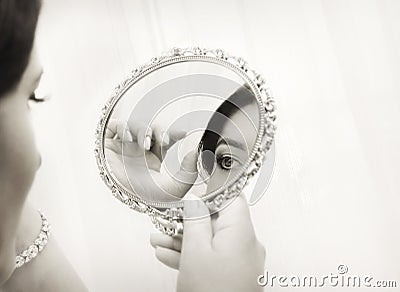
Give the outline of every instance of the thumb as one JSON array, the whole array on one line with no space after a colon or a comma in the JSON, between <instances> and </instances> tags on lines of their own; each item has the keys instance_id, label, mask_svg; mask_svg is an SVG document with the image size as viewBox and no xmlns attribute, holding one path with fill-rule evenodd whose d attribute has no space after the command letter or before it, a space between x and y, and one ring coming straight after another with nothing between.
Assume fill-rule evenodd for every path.
<instances>
[{"instance_id":1,"label":"thumb","mask_svg":"<svg viewBox=\"0 0 400 292\"><path fill-rule=\"evenodd\" d=\"M210 216L208 208L203 201L203 200L192 194L188 194L184 199L184 226L182 242L182 252L195 249L207 247L211 247L212 237L212 225Z\"/></svg>"},{"instance_id":2,"label":"thumb","mask_svg":"<svg viewBox=\"0 0 400 292\"><path fill-rule=\"evenodd\" d=\"M197 150L193 150L187 154L182 161L180 168L173 176L168 176L162 184L162 189L168 193L176 197L182 198L189 190L195 182L198 176L197 167L197 161L198 155Z\"/></svg>"},{"instance_id":3,"label":"thumb","mask_svg":"<svg viewBox=\"0 0 400 292\"><path fill-rule=\"evenodd\" d=\"M246 199L243 194L241 194L235 198L226 206L221 210L219 212L213 226L215 235L213 239L217 241L221 239L225 242L239 242L243 241L243 238L253 238L255 235L254 228L252 223L248 204Z\"/></svg>"},{"instance_id":4,"label":"thumb","mask_svg":"<svg viewBox=\"0 0 400 292\"><path fill-rule=\"evenodd\" d=\"M195 182L198 175L197 168L198 151L197 150L193 150L186 154L186 155L182 161L180 168L180 170L176 173L174 177L180 182L191 185Z\"/></svg>"}]
</instances>

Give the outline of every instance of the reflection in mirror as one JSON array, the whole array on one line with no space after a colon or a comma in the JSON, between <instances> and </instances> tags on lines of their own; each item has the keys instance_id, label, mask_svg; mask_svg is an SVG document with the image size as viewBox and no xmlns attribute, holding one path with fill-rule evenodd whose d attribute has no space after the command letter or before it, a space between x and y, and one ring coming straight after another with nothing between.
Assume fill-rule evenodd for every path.
<instances>
[{"instance_id":1,"label":"reflection in mirror","mask_svg":"<svg viewBox=\"0 0 400 292\"><path fill-rule=\"evenodd\" d=\"M123 94L114 107L107 123L104 139L104 152L106 161L113 176L127 191L135 194L147 202L166 202L179 201L189 192L201 196L223 188L234 182L244 168L254 147L259 127L259 103L243 79L230 69L218 64L198 61L177 63L160 68L134 84Z\"/></svg>"},{"instance_id":2,"label":"reflection in mirror","mask_svg":"<svg viewBox=\"0 0 400 292\"><path fill-rule=\"evenodd\" d=\"M207 193L215 191L219 189L242 171L250 155L257 136L257 120L259 111L257 102L255 97L246 87L241 87L220 105L211 118L201 139L200 148L199 172L207 182Z\"/></svg>"}]
</instances>

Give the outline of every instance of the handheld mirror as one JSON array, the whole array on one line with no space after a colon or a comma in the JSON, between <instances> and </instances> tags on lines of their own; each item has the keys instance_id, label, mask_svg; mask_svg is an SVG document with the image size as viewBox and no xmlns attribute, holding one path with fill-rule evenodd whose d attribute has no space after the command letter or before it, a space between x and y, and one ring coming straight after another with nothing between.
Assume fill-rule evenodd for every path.
<instances>
[{"instance_id":1,"label":"handheld mirror","mask_svg":"<svg viewBox=\"0 0 400 292\"><path fill-rule=\"evenodd\" d=\"M183 201L189 192L203 199L211 212L216 212L228 204L240 193L250 178L256 174L273 142L275 130L275 110L274 101L263 78L248 66L243 59L232 56L221 50L191 49L175 48L170 52L154 59L137 69L120 84L104 107L96 132L96 145L95 152L100 175L115 197L132 209L149 215L158 229L167 234L181 233L183 229Z\"/></svg>"}]
</instances>

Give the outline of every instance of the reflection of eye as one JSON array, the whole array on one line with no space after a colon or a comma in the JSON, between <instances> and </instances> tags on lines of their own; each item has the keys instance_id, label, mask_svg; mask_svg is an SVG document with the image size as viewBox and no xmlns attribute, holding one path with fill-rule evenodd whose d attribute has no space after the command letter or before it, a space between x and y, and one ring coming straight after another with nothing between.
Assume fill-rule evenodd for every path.
<instances>
[{"instance_id":1,"label":"reflection of eye","mask_svg":"<svg viewBox=\"0 0 400 292\"><path fill-rule=\"evenodd\" d=\"M229 155L223 154L225 155L218 155L217 158L217 164L224 170L228 170L232 169L235 165L235 161L237 163L239 163L239 161L230 155Z\"/></svg>"}]
</instances>

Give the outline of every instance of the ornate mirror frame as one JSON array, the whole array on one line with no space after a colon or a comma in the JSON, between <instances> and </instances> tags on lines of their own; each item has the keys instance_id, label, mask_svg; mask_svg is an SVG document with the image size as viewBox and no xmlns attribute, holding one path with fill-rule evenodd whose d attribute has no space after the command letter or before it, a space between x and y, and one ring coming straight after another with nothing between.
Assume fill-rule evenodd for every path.
<instances>
[{"instance_id":1,"label":"ornate mirror frame","mask_svg":"<svg viewBox=\"0 0 400 292\"><path fill-rule=\"evenodd\" d=\"M225 66L241 76L248 84L259 104L259 127L258 134L255 144L248 160L239 176L235 178L224 188L219 189L202 197L211 212L217 212L231 202L242 190L250 178L254 176L261 167L264 159L273 142L276 129L276 121L275 102L270 90L262 76L248 66L247 62L242 59L231 55L220 49L213 50L196 47L194 48L175 48L159 57L152 58L149 62L135 69L131 73L122 83L117 86L111 96L102 109L101 117L96 128L95 155L101 177L114 196L125 205L134 210L149 215L156 228L167 235L181 234L183 230L183 201L166 203L148 202L124 188L113 176L106 161L104 151L104 135L108 121L116 104L129 88L145 76L154 71L170 64L188 61L199 61L210 62Z\"/></svg>"}]
</instances>

